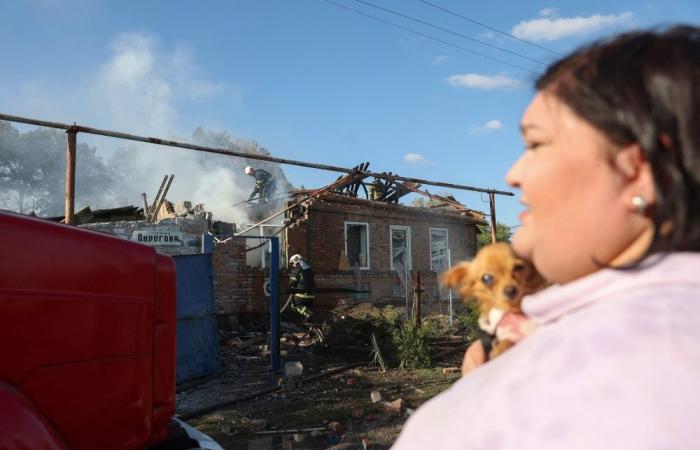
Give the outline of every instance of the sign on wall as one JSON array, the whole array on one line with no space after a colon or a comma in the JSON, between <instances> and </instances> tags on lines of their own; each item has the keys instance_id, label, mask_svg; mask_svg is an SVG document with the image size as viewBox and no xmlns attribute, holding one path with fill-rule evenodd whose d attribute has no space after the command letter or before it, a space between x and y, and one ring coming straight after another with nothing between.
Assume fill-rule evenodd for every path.
<instances>
[{"instance_id":1,"label":"sign on wall","mask_svg":"<svg viewBox=\"0 0 700 450\"><path fill-rule=\"evenodd\" d=\"M136 230L132 232L130 240L148 245L159 246L183 246L183 233L179 231L151 230Z\"/></svg>"}]
</instances>

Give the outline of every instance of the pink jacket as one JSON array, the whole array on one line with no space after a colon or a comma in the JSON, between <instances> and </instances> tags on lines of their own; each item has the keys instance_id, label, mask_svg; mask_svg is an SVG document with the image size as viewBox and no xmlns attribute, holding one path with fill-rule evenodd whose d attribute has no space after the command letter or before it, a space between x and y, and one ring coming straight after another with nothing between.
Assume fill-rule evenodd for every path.
<instances>
[{"instance_id":1,"label":"pink jacket","mask_svg":"<svg viewBox=\"0 0 700 450\"><path fill-rule=\"evenodd\" d=\"M533 333L513 348L459 380L449 389L427 402L409 419L393 449L546 450L644 449L685 450L697 447L700 424L700 253L675 253L664 258L652 257L646 261L642 270L628 271L605 269L569 284L551 287L524 300L523 309L539 326Z\"/></svg>"}]
</instances>

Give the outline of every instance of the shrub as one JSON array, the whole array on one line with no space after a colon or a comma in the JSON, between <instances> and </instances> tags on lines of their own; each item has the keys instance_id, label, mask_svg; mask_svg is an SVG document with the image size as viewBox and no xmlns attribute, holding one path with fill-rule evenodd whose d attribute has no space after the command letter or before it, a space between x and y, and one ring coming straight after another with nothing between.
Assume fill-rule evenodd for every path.
<instances>
[{"instance_id":1,"label":"shrub","mask_svg":"<svg viewBox=\"0 0 700 450\"><path fill-rule=\"evenodd\" d=\"M430 366L429 347L426 339L427 335L424 329L411 320L404 322L394 329L392 335L392 342L395 349L395 353L399 368L425 368Z\"/></svg>"}]
</instances>

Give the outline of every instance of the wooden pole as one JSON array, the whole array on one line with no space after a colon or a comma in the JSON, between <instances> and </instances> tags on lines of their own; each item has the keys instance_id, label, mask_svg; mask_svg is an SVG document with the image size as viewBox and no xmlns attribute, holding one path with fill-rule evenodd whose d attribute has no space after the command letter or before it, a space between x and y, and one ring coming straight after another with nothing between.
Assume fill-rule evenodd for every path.
<instances>
[{"instance_id":1,"label":"wooden pole","mask_svg":"<svg viewBox=\"0 0 700 450\"><path fill-rule=\"evenodd\" d=\"M163 179L159 189L156 194L151 205L145 215L146 223L150 223L151 219L151 216L155 214L155 209L157 205L162 194L164 188L170 176L166 174Z\"/></svg>"},{"instance_id":2,"label":"wooden pole","mask_svg":"<svg viewBox=\"0 0 700 450\"><path fill-rule=\"evenodd\" d=\"M144 218L145 220L148 216L148 211L149 209L147 201L147 196L145 192L143 193L141 193L141 195L143 203L143 210Z\"/></svg>"},{"instance_id":3,"label":"wooden pole","mask_svg":"<svg viewBox=\"0 0 700 450\"><path fill-rule=\"evenodd\" d=\"M489 195L490 210L491 222L491 237L492 243L496 243L496 223L497 225L496 218L495 197L494 193L490 192Z\"/></svg>"},{"instance_id":4,"label":"wooden pole","mask_svg":"<svg viewBox=\"0 0 700 450\"><path fill-rule=\"evenodd\" d=\"M65 197L64 222L67 224L74 224L75 192L75 173L76 157L77 135L76 130L72 128L66 131L67 135L66 160L65 193Z\"/></svg>"},{"instance_id":5,"label":"wooden pole","mask_svg":"<svg viewBox=\"0 0 700 450\"><path fill-rule=\"evenodd\" d=\"M167 182L162 192L159 199L157 203L154 201L155 206L149 221L146 223L155 223L156 219L157 219L158 213L162 206L165 200L168 191L174 177L174 174L172 174L167 177Z\"/></svg>"},{"instance_id":6,"label":"wooden pole","mask_svg":"<svg viewBox=\"0 0 700 450\"><path fill-rule=\"evenodd\" d=\"M414 282L414 289L413 306L414 318L418 326L422 325L421 324L421 295L422 291L421 286L421 276L420 271L416 271L413 278Z\"/></svg>"}]
</instances>

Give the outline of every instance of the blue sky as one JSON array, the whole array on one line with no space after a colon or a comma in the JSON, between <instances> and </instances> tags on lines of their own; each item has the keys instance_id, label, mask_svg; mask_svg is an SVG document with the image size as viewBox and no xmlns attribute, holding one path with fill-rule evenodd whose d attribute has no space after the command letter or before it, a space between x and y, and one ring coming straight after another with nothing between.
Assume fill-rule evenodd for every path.
<instances>
[{"instance_id":1,"label":"blue sky","mask_svg":"<svg viewBox=\"0 0 700 450\"><path fill-rule=\"evenodd\" d=\"M233 137L255 140L275 156L348 167L370 160L372 170L507 191L503 176L522 150L517 123L532 94L532 81L545 66L533 60L552 62L554 54L441 11L418 0L332 0L343 5L503 62L498 62L368 18L323 0L227 1L174 1L0 0L0 50L4 62L0 75L0 112L163 137L188 137L196 126L229 132ZM700 25L700 3L696 0L668 1L479 1L431 0L433 4L562 54L594 38L633 28L685 22ZM323 186L338 177L335 173L283 166L290 182L308 187ZM497 196L498 221L516 226L519 207L516 197ZM523 58L382 10L370 3L530 58ZM488 211L488 202L479 194L453 190L457 198L473 208ZM165 170L153 169L156 186ZM90 141L104 148L114 144L98 139ZM446 189L426 187L436 193Z\"/></svg>"}]
</instances>

